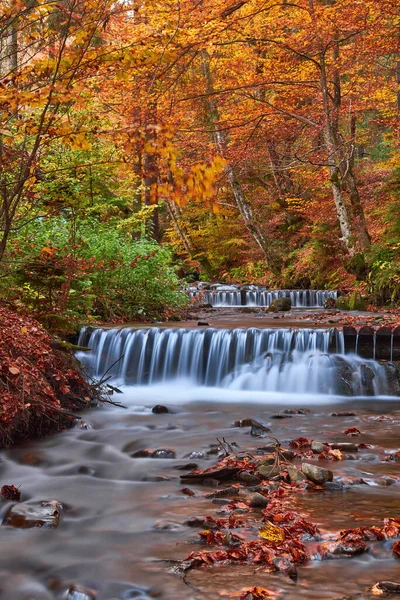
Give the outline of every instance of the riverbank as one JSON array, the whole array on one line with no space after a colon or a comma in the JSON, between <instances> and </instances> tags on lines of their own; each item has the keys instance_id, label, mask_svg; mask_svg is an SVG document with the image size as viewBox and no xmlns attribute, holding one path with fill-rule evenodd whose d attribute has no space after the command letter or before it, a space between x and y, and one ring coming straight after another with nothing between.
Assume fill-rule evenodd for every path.
<instances>
[{"instance_id":1,"label":"riverbank","mask_svg":"<svg viewBox=\"0 0 400 600\"><path fill-rule=\"evenodd\" d=\"M0 310L0 446L7 446L19 439L40 437L70 427L76 419L76 413L85 410L95 402L95 392L82 376L79 364L68 349L58 342L35 320L26 314L18 313L3 305Z\"/></svg>"}]
</instances>

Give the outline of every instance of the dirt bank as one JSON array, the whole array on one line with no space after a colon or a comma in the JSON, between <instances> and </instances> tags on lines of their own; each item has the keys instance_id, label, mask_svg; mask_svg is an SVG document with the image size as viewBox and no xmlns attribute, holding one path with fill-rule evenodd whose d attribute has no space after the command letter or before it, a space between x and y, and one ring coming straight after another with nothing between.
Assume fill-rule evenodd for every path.
<instances>
[{"instance_id":1,"label":"dirt bank","mask_svg":"<svg viewBox=\"0 0 400 600\"><path fill-rule=\"evenodd\" d=\"M0 306L0 446L6 446L23 437L34 438L66 428L74 422L74 413L89 407L94 400L93 391L81 376L78 364L70 352L63 350L43 328L39 323L27 315L17 313L4 306Z\"/></svg>"}]
</instances>

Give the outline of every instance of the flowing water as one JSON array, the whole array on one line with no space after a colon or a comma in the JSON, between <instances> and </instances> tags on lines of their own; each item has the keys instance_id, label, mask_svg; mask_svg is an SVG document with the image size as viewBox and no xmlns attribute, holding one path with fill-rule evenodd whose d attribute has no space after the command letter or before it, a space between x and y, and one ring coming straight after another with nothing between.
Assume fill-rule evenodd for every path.
<instances>
[{"instance_id":1,"label":"flowing water","mask_svg":"<svg viewBox=\"0 0 400 600\"><path fill-rule=\"evenodd\" d=\"M325 301L329 298L337 299L337 290L268 290L265 288L257 286L249 286L248 289L240 289L235 286L227 286L219 285L213 289L204 291L204 302L210 304L214 307L226 307L251 306L268 307L275 299L287 297L291 299L292 308L300 308L323 307ZM199 292L199 288L190 288L189 295L194 299Z\"/></svg>"},{"instance_id":2,"label":"flowing water","mask_svg":"<svg viewBox=\"0 0 400 600\"><path fill-rule=\"evenodd\" d=\"M167 600L221 600L220 592L233 593L257 585L283 592L284 600L361 598L365 588L381 580L400 580L400 568L390 551L391 543L376 543L366 555L312 563L299 569L296 583L283 574L272 574L251 566L228 566L190 572L186 582L173 572L171 561L181 559L197 548L197 531L184 523L194 515L214 515L219 507L201 496L212 488L192 486L196 495L188 498L180 492L179 465L195 461L201 469L212 465L217 457L206 452L221 437L254 451L266 443L250 436L248 429L231 427L235 420L252 417L270 425L274 436L283 441L303 436L324 441L350 441L342 432L349 427L358 427L363 434L356 440L374 445L350 460L320 465L332 468L336 477L363 478L364 484L351 486L347 492L307 492L296 496L296 508L320 526L324 535L347 527L378 524L383 517L398 517L400 501L399 463L384 462L387 454L399 449L400 411L397 397L392 396L386 368L379 363L343 353L341 334L322 330L291 331L287 330L221 330L127 329L83 331L80 339L94 349L81 355L90 374L100 379L107 371L112 383L124 392L113 397L127 408L109 406L89 411L82 425L42 441L25 444L2 453L2 484L21 486L22 500L39 501L57 497L65 507L58 529L18 529L2 526L0 542L0 591L4 600L38 600L61 599L69 584L78 583L97 591L97 600L118 600L159 598ZM130 455L144 449L172 449L177 458L135 458ZM274 414L290 408L310 408L310 414L275 420ZM330 417L334 410L356 411L356 417ZM347 397L339 394L336 378L345 377ZM153 414L151 408L157 404L168 406L170 414ZM2 517L11 503L3 501L1 509Z\"/></svg>"}]
</instances>

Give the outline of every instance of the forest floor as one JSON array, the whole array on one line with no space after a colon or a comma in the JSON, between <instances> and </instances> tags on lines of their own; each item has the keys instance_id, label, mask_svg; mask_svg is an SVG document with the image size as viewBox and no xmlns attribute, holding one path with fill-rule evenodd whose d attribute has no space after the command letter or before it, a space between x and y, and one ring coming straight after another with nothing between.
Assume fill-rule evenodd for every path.
<instances>
[{"instance_id":1,"label":"forest floor","mask_svg":"<svg viewBox=\"0 0 400 600\"><path fill-rule=\"evenodd\" d=\"M38 322L27 314L17 313L4 305L0 305L0 446L6 446L23 437L35 438L71 426L76 419L75 411L81 411L88 408L94 401L95 391L83 378L78 363L70 352L65 350Z\"/></svg>"}]
</instances>

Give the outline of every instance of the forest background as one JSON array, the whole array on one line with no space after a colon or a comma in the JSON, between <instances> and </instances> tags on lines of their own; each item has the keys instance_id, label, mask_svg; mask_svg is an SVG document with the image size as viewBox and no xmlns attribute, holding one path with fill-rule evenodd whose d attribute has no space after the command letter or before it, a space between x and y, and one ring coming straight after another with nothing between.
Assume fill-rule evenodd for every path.
<instances>
[{"instance_id":1,"label":"forest background","mask_svg":"<svg viewBox=\"0 0 400 600\"><path fill-rule=\"evenodd\" d=\"M14 307L28 309L47 326L61 330L83 321L176 318L188 301L182 289L192 278L261 284L276 288L306 288L358 290L376 305L400 302L400 215L398 143L398 120L400 105L399 15L396 0L276 0L150 0L120 2L101 0L0 0L0 295Z\"/></svg>"}]
</instances>

